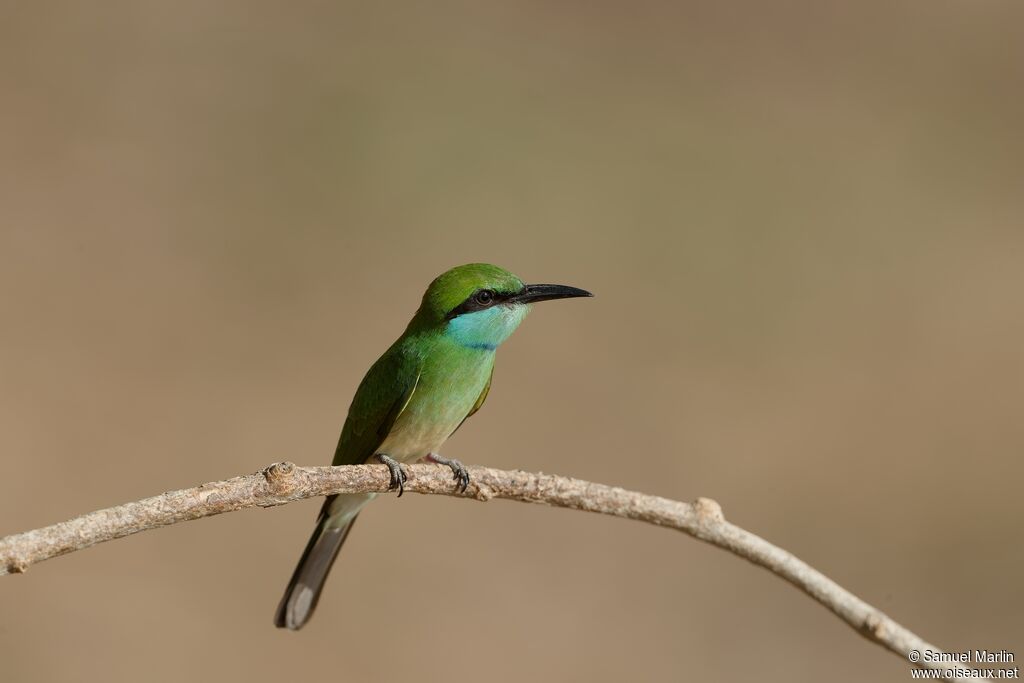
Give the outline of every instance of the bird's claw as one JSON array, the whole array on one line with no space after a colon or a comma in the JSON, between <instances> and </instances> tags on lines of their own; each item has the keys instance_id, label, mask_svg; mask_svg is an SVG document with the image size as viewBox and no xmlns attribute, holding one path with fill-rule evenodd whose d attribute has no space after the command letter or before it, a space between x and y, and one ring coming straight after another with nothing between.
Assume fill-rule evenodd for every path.
<instances>
[{"instance_id":1,"label":"bird's claw","mask_svg":"<svg viewBox=\"0 0 1024 683\"><path fill-rule=\"evenodd\" d=\"M457 483L456 488L461 492L465 492L470 482L470 476L468 470L459 460L444 458L434 454L430 454L429 459L435 463L447 466L452 470L454 479Z\"/></svg>"},{"instance_id":2,"label":"bird's claw","mask_svg":"<svg viewBox=\"0 0 1024 683\"><path fill-rule=\"evenodd\" d=\"M399 493L397 497L401 497L404 492L404 485L408 478L404 468L398 461L384 454L377 454L376 459L388 467L390 474L390 480L389 489L393 490L397 489Z\"/></svg>"},{"instance_id":3,"label":"bird's claw","mask_svg":"<svg viewBox=\"0 0 1024 683\"><path fill-rule=\"evenodd\" d=\"M457 486L461 492L465 492L467 489L470 482L470 476L468 471L464 465L457 460L452 460L449 465L453 471L453 478L458 482Z\"/></svg>"}]
</instances>

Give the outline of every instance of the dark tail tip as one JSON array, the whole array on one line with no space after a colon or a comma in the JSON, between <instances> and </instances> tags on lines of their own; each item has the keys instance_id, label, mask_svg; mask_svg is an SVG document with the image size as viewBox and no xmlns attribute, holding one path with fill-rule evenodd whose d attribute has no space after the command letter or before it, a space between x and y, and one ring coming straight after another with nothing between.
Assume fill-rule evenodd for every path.
<instances>
[{"instance_id":1,"label":"dark tail tip","mask_svg":"<svg viewBox=\"0 0 1024 683\"><path fill-rule=\"evenodd\" d=\"M326 516L316 528L278 606L274 620L275 626L295 631L301 629L312 616L324 586L325 581L355 518L342 527L325 528Z\"/></svg>"},{"instance_id":2,"label":"dark tail tip","mask_svg":"<svg viewBox=\"0 0 1024 683\"><path fill-rule=\"evenodd\" d=\"M290 587L278 607L275 617L275 626L295 631L301 629L311 616L319 596L312 587L297 583L294 587Z\"/></svg>"}]
</instances>

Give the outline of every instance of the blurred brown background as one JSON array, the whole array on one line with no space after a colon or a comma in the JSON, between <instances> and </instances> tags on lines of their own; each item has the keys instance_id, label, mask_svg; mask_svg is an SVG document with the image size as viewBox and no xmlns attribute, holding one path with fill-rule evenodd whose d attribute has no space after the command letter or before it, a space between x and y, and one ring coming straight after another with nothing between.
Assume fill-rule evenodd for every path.
<instances>
[{"instance_id":1,"label":"blurred brown background","mask_svg":"<svg viewBox=\"0 0 1024 683\"><path fill-rule=\"evenodd\" d=\"M597 299L541 305L500 353L491 400L445 450L469 462L569 474L685 500L704 494L720 501L731 519L789 549L941 647L1023 650L1024 548L1020 538L1024 383L1024 81L1024 12L1018 3L380 3L15 3L0 9L0 316L1 533L17 532L137 497L255 470L273 461L329 462L349 400L364 371L402 330L429 279L458 262L492 260L530 280L588 287ZM411 496L375 502L350 537L314 622L298 635L274 630L270 616L311 528L319 502L228 515L148 533L68 556L0 580L0 661L8 681L331 680L908 680L908 665L867 642L786 583L727 554L666 530L543 507Z\"/></svg>"}]
</instances>

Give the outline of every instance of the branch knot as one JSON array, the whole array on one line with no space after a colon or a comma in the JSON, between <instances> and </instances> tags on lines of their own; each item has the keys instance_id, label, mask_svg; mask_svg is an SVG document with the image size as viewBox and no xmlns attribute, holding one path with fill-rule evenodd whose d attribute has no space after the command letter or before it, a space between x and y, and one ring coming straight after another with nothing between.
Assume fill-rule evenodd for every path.
<instances>
[{"instance_id":1,"label":"branch knot","mask_svg":"<svg viewBox=\"0 0 1024 683\"><path fill-rule=\"evenodd\" d=\"M696 499L693 505L699 521L703 525L725 522L724 514L719 503L711 498L700 497Z\"/></svg>"},{"instance_id":2,"label":"branch knot","mask_svg":"<svg viewBox=\"0 0 1024 683\"><path fill-rule=\"evenodd\" d=\"M285 460L284 462L274 463L263 470L263 474L268 483L275 487L280 487L293 478L295 469L295 465Z\"/></svg>"}]
</instances>

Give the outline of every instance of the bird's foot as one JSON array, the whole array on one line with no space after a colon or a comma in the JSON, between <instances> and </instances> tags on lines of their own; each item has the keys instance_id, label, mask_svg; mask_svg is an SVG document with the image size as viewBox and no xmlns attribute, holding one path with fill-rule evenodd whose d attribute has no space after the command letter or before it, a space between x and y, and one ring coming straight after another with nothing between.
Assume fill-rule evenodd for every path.
<instances>
[{"instance_id":1,"label":"bird's foot","mask_svg":"<svg viewBox=\"0 0 1024 683\"><path fill-rule=\"evenodd\" d=\"M390 481L389 488L392 490L397 489L399 498L404 492L404 485L408 477L402 464L393 458L385 454L376 454L376 459L387 466L390 472Z\"/></svg>"},{"instance_id":2,"label":"bird's foot","mask_svg":"<svg viewBox=\"0 0 1024 683\"><path fill-rule=\"evenodd\" d=\"M459 460L453 459L448 459L433 453L426 455L426 460L442 465L447 466L452 469L454 479L458 482L457 487L461 492L465 492L470 482L470 476L468 470Z\"/></svg>"}]
</instances>

